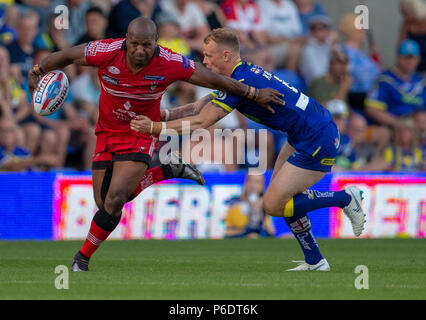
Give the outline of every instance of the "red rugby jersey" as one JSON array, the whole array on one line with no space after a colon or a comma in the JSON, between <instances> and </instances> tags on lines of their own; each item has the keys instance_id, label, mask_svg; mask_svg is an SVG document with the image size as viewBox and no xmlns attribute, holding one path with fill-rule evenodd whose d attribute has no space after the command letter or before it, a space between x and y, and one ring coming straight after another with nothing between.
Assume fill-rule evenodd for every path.
<instances>
[{"instance_id":1,"label":"red rugby jersey","mask_svg":"<svg viewBox=\"0 0 426 320\"><path fill-rule=\"evenodd\" d=\"M160 104L161 98L169 85L178 80L188 80L194 72L194 61L161 46L157 46L153 57L150 63L133 75L125 60L126 50L126 44L125 39L107 39L89 42L85 49L85 55L88 65L97 67L101 90L99 102L99 118L96 128L96 133L104 131L115 132L130 132L129 122L138 115L144 115L155 121L160 121Z\"/></svg>"}]
</instances>

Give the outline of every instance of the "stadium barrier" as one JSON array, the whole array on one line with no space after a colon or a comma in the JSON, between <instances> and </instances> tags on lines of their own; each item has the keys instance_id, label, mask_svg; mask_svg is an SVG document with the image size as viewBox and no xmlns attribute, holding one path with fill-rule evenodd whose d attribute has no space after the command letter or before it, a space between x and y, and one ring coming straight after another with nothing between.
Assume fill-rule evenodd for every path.
<instances>
[{"instance_id":1,"label":"stadium barrier","mask_svg":"<svg viewBox=\"0 0 426 320\"><path fill-rule=\"evenodd\" d=\"M136 199L125 205L121 222L109 238L118 239L197 239L210 238L219 239L224 237L225 227L224 221L229 201L240 194L245 176L244 172L204 174L206 187L182 180L171 180L159 183L143 191ZM0 239L5 240L29 239L40 240L85 239L93 215L97 210L93 197L90 173L0 173ZM400 237L425 238L426 228L426 173L394 173L390 174L370 173L337 173L326 175L322 181L312 188L321 191L340 190L347 185L358 185L365 193L363 204L367 217L366 232L361 236L367 238ZM340 209L333 208L318 210L309 214L314 232L318 238L353 238L352 230L348 219L344 217ZM281 218L273 218L275 232L278 237L291 235L290 231ZM271 173L267 172L266 181L270 179Z\"/></svg>"}]
</instances>

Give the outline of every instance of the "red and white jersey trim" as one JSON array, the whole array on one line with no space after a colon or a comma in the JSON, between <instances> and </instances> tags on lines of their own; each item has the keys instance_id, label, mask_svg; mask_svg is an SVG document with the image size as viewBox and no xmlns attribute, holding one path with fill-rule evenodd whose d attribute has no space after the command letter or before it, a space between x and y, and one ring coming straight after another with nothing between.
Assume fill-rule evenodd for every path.
<instances>
[{"instance_id":1,"label":"red and white jersey trim","mask_svg":"<svg viewBox=\"0 0 426 320\"><path fill-rule=\"evenodd\" d=\"M154 93L134 94L128 93L128 92L111 89L107 87L101 82L102 88L108 93L114 96L122 98L127 98L139 100L154 100L159 99L163 95L166 90L164 90L160 92Z\"/></svg>"}]
</instances>

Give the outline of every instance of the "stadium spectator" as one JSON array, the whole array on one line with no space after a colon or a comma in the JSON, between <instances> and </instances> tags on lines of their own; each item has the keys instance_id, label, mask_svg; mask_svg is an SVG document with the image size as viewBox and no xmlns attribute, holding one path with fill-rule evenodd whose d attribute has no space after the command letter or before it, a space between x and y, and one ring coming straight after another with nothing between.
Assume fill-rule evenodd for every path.
<instances>
[{"instance_id":1,"label":"stadium spectator","mask_svg":"<svg viewBox=\"0 0 426 320\"><path fill-rule=\"evenodd\" d=\"M65 38L67 43L74 45L79 39L86 31L86 22L85 18L86 12L91 5L89 1L79 0L52 0L50 7L52 13L55 13L55 8L62 5L68 7L68 28L65 28Z\"/></svg>"},{"instance_id":2,"label":"stadium spectator","mask_svg":"<svg viewBox=\"0 0 426 320\"><path fill-rule=\"evenodd\" d=\"M221 8L224 13L226 20L226 25L231 28L237 31L238 35L243 51L259 49L259 46L263 44L265 40L264 35L264 30L263 28L260 9L256 2L249 0L226 0L221 3Z\"/></svg>"},{"instance_id":3,"label":"stadium spectator","mask_svg":"<svg viewBox=\"0 0 426 320\"><path fill-rule=\"evenodd\" d=\"M302 50L301 56L299 62L299 69L302 76L309 86L312 82L312 81L325 75L328 73L332 48L337 39L337 33L331 33L331 21L326 15L317 15L310 18L309 25L310 35L306 44Z\"/></svg>"},{"instance_id":4,"label":"stadium spectator","mask_svg":"<svg viewBox=\"0 0 426 320\"><path fill-rule=\"evenodd\" d=\"M8 7L15 7L19 15L20 14L24 14L29 11L35 11L39 16L39 26L40 30L44 30L46 28L48 19L51 14L51 12L49 9L52 0L13 0L14 4Z\"/></svg>"},{"instance_id":5,"label":"stadium spectator","mask_svg":"<svg viewBox=\"0 0 426 320\"><path fill-rule=\"evenodd\" d=\"M329 65L329 72L324 76L314 80L309 88L308 93L310 96L319 102L324 105L329 100L335 99L347 101L347 95L352 84L352 78L348 71L348 67L349 59L343 50L334 49L331 54Z\"/></svg>"},{"instance_id":6,"label":"stadium spectator","mask_svg":"<svg viewBox=\"0 0 426 320\"><path fill-rule=\"evenodd\" d=\"M180 32L180 25L177 17L170 12L165 11L158 15L157 24L159 37L158 44L168 48L175 52L183 55L190 58L191 53L191 49L188 43L183 38L179 36Z\"/></svg>"},{"instance_id":7,"label":"stadium spectator","mask_svg":"<svg viewBox=\"0 0 426 320\"><path fill-rule=\"evenodd\" d=\"M47 169L56 165L56 157L54 154L54 150L49 150L43 147L37 156L33 157L30 151L18 145L18 129L16 124L12 119L4 117L0 117L0 171L19 171L33 169ZM49 140L49 135L45 135L44 138Z\"/></svg>"},{"instance_id":8,"label":"stadium spectator","mask_svg":"<svg viewBox=\"0 0 426 320\"><path fill-rule=\"evenodd\" d=\"M224 27L226 24L226 19L223 13L223 12L218 4L211 0L193 0L199 7L205 16L210 29L211 30L215 30L213 29Z\"/></svg>"},{"instance_id":9,"label":"stadium spectator","mask_svg":"<svg viewBox=\"0 0 426 320\"><path fill-rule=\"evenodd\" d=\"M78 40L76 44L79 44L105 38L106 29L108 24L108 20L103 11L98 7L90 7L86 12L86 23L87 29L85 34Z\"/></svg>"},{"instance_id":10,"label":"stadium spectator","mask_svg":"<svg viewBox=\"0 0 426 320\"><path fill-rule=\"evenodd\" d=\"M15 6L9 6L7 7L0 7L0 44L5 45L7 45L11 43L16 40L16 32L13 25L11 25L11 20L13 24L16 18L11 17L18 14Z\"/></svg>"},{"instance_id":11,"label":"stadium spectator","mask_svg":"<svg viewBox=\"0 0 426 320\"><path fill-rule=\"evenodd\" d=\"M158 15L162 10L157 0L122 0L113 6L109 14L107 31L106 32L106 36L109 38L121 38L126 36L127 28L130 22L134 19L142 16L149 17L156 22Z\"/></svg>"},{"instance_id":12,"label":"stadium spectator","mask_svg":"<svg viewBox=\"0 0 426 320\"><path fill-rule=\"evenodd\" d=\"M415 72L420 60L420 51L419 47L415 41L407 39L399 46L397 59L395 67L382 73L369 94L365 102L367 115L378 124L393 127L397 126L397 118L401 116L410 116L418 109L425 109L426 95L426 91L424 79L421 75Z\"/></svg>"},{"instance_id":13,"label":"stadium spectator","mask_svg":"<svg viewBox=\"0 0 426 320\"><path fill-rule=\"evenodd\" d=\"M367 140L368 130L367 120L361 115L355 112L353 112L350 117L347 127L347 135L349 136L351 145L355 153L354 162L349 162L350 166L349 165L350 170L365 171L381 171L385 170L389 167L383 159L382 154L383 148L376 146Z\"/></svg>"},{"instance_id":14,"label":"stadium spectator","mask_svg":"<svg viewBox=\"0 0 426 320\"><path fill-rule=\"evenodd\" d=\"M353 108L363 111L365 96L372 86L379 73L379 68L372 58L365 54L361 49L361 47L366 37L366 33L365 29L360 29L356 28L355 23L357 16L354 14L348 14L343 17L340 22L340 28L344 41L344 49L349 58L349 68L353 81L349 92L348 99L349 105Z\"/></svg>"},{"instance_id":15,"label":"stadium spectator","mask_svg":"<svg viewBox=\"0 0 426 320\"><path fill-rule=\"evenodd\" d=\"M98 120L98 114L99 110L98 107L99 97L101 92L96 68L87 68L85 72L82 73L71 82L70 88L72 95L74 101L79 111L79 114L88 119L92 125L96 124Z\"/></svg>"},{"instance_id":16,"label":"stadium spectator","mask_svg":"<svg viewBox=\"0 0 426 320\"><path fill-rule=\"evenodd\" d=\"M66 39L66 29L57 28L55 25L55 21L60 18L60 14L54 13L49 17L46 30L38 34L34 41L34 48L44 48L50 51L56 51L63 50L70 47L71 45Z\"/></svg>"},{"instance_id":17,"label":"stadium spectator","mask_svg":"<svg viewBox=\"0 0 426 320\"><path fill-rule=\"evenodd\" d=\"M277 68L285 68L289 70L296 71L301 50L306 41L302 34L302 28L297 8L291 0L261 0L259 3L261 14L261 25L258 29L265 32L259 34L258 38L264 38L263 42L267 45L275 60L275 64Z\"/></svg>"},{"instance_id":18,"label":"stadium spectator","mask_svg":"<svg viewBox=\"0 0 426 320\"><path fill-rule=\"evenodd\" d=\"M17 39L6 47L9 51L12 64L18 67L22 75L20 81L23 82L33 65L33 56L34 50L33 43L36 36L38 32L38 24L39 18L37 12L31 11L24 14L20 19L17 26Z\"/></svg>"},{"instance_id":19,"label":"stadium spectator","mask_svg":"<svg viewBox=\"0 0 426 320\"><path fill-rule=\"evenodd\" d=\"M27 101L26 92L21 87L17 79L12 75L9 54L6 48L0 46L0 108L2 116L12 119L18 124L21 125L17 128L18 140L18 144L32 152L36 150L40 143L39 139L41 133L40 128L37 124L31 123L26 123L25 120L31 115L32 111L31 107Z\"/></svg>"},{"instance_id":20,"label":"stadium spectator","mask_svg":"<svg viewBox=\"0 0 426 320\"><path fill-rule=\"evenodd\" d=\"M390 170L395 171L414 171L423 170L424 166L423 159L422 150L418 145L415 129L415 125L413 119L410 117L401 117L397 120L398 122L395 131L395 143L384 150L384 158L389 167Z\"/></svg>"},{"instance_id":21,"label":"stadium spectator","mask_svg":"<svg viewBox=\"0 0 426 320\"><path fill-rule=\"evenodd\" d=\"M422 73L426 71L426 5L424 1L420 0L400 0L400 9L403 16L403 22L400 28L400 32L399 43L406 39L411 39L417 42L420 48L421 58L420 63L418 66L417 71L422 72Z\"/></svg>"},{"instance_id":22,"label":"stadium spectator","mask_svg":"<svg viewBox=\"0 0 426 320\"><path fill-rule=\"evenodd\" d=\"M198 53L202 53L202 47L204 38L210 30L205 16L197 4L188 0L164 0L162 3L162 8L167 11L176 16L178 19L180 26L181 35L189 45L192 50Z\"/></svg>"},{"instance_id":23,"label":"stadium spectator","mask_svg":"<svg viewBox=\"0 0 426 320\"><path fill-rule=\"evenodd\" d=\"M299 14L302 27L302 32L304 36L308 36L310 32L309 28L309 24L310 20L313 16L319 15L323 15L327 16L327 15L326 11L322 5L318 3L311 0L293 0L294 2L297 6Z\"/></svg>"},{"instance_id":24,"label":"stadium spectator","mask_svg":"<svg viewBox=\"0 0 426 320\"><path fill-rule=\"evenodd\" d=\"M268 236L274 236L274 231L271 217L265 214L263 207L263 195L265 188L265 179L263 175L246 175L244 186L240 197L230 201L230 206L225 217L225 222L226 228L225 233L225 237L229 238L240 237L248 237L252 238Z\"/></svg>"},{"instance_id":25,"label":"stadium spectator","mask_svg":"<svg viewBox=\"0 0 426 320\"><path fill-rule=\"evenodd\" d=\"M426 171L426 111L424 110L418 110L413 116L413 117L415 124L417 135L418 144L422 151L423 159L423 170Z\"/></svg>"}]
</instances>

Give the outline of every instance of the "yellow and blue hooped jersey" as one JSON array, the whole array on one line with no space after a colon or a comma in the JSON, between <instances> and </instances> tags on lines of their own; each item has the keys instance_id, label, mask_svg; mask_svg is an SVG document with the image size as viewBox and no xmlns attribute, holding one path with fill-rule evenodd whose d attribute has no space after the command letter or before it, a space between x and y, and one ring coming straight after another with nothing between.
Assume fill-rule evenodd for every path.
<instances>
[{"instance_id":1,"label":"yellow and blue hooped jersey","mask_svg":"<svg viewBox=\"0 0 426 320\"><path fill-rule=\"evenodd\" d=\"M330 112L324 107L312 98L306 95L271 73L256 65L246 62L240 62L234 68L231 77L250 86L256 87L260 89L265 88L272 88L284 94L285 106L271 104L271 107L275 110L275 114L260 106L252 100L218 91L211 93L215 98L211 101L229 112L236 109L250 119L273 129L282 131L287 133L292 145L297 150L303 150L311 154L315 152L317 146L311 143L313 138L315 140L325 127L333 121Z\"/></svg>"}]
</instances>

